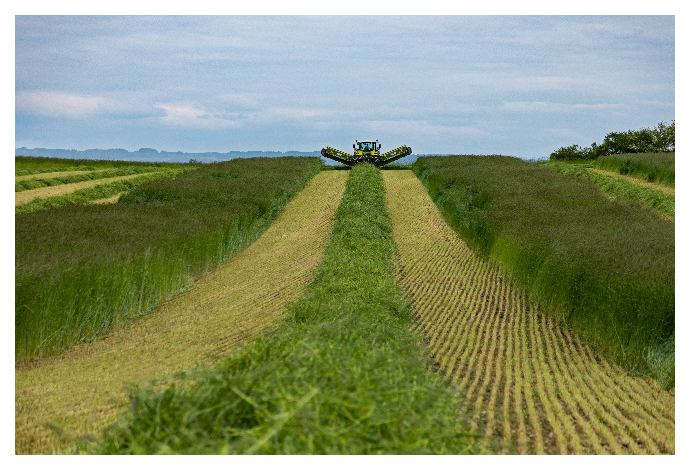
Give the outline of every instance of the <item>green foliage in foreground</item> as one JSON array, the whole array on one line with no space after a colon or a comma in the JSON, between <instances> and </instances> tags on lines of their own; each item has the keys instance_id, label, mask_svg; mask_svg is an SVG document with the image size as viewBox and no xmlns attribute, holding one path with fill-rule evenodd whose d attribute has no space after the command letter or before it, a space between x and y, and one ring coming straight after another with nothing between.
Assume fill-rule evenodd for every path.
<instances>
[{"instance_id":1,"label":"green foliage in foreground","mask_svg":"<svg viewBox=\"0 0 690 470\"><path fill-rule=\"evenodd\" d=\"M101 184L96 186L75 191L71 193L53 197L41 198L37 198L28 203L20 205L15 207L15 214L20 214L33 212L70 205L82 204L99 199L104 199L129 190L145 182L161 178L171 178L191 169L194 167L184 167L180 168L165 168L158 171L146 173L136 178Z\"/></svg>"},{"instance_id":2,"label":"green foliage in foreground","mask_svg":"<svg viewBox=\"0 0 690 470\"><path fill-rule=\"evenodd\" d=\"M33 179L15 182L15 192L19 192L27 190L36 189L44 187L61 185L99 179L147 173L161 169L159 167L141 166L134 166L128 167L114 168L91 172L86 172L78 174L48 178L42 178L39 176Z\"/></svg>"},{"instance_id":3,"label":"green foliage in foreground","mask_svg":"<svg viewBox=\"0 0 690 470\"><path fill-rule=\"evenodd\" d=\"M675 152L665 153L626 154L607 156L599 158L595 163L595 167L607 170L615 171L623 175L628 175L640 178L650 182L655 182L671 186L675 186Z\"/></svg>"},{"instance_id":4,"label":"green foliage in foreground","mask_svg":"<svg viewBox=\"0 0 690 470\"><path fill-rule=\"evenodd\" d=\"M447 221L482 253L500 260L514 277L545 310L555 315L598 348L627 367L649 373L648 353L668 341L675 331L675 313L674 226L635 204L607 198L592 182L555 173L542 165L502 156L457 156L453 157L419 158L414 170L426 187Z\"/></svg>"},{"instance_id":5,"label":"green foliage in foreground","mask_svg":"<svg viewBox=\"0 0 690 470\"><path fill-rule=\"evenodd\" d=\"M17 361L55 353L78 342L92 340L110 330L114 324L148 312L162 301L185 288L192 278L221 263L257 238L291 199L320 168L319 158L244 158L205 166L172 179L158 179L140 185L121 198L117 205L75 205L15 216L15 349Z\"/></svg>"},{"instance_id":6,"label":"green foliage in foreground","mask_svg":"<svg viewBox=\"0 0 690 470\"><path fill-rule=\"evenodd\" d=\"M562 174L575 176L589 180L600 186L603 191L612 196L629 200L654 209L671 218L675 218L675 197L660 190L637 185L631 182L596 173L590 170L585 166L551 161L544 165Z\"/></svg>"},{"instance_id":7,"label":"green foliage in foreground","mask_svg":"<svg viewBox=\"0 0 690 470\"><path fill-rule=\"evenodd\" d=\"M292 309L289 319L275 334L262 339L213 368L186 377L194 385L181 388L172 387L162 392L140 389L132 395L131 416L109 433L98 453L185 453L350 454L467 453L475 440L463 433L457 396L429 371L422 359L421 338L411 332L411 312L392 274L393 243L380 172L371 164L361 164L352 169L344 197L336 216L336 224L321 267L303 298Z\"/></svg>"}]
</instances>

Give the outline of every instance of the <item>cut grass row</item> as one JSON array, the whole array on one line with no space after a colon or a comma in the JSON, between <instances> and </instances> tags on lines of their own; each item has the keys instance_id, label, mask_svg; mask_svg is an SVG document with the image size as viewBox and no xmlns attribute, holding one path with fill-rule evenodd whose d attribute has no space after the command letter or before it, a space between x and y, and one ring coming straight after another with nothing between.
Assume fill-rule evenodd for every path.
<instances>
[{"instance_id":1,"label":"cut grass row","mask_svg":"<svg viewBox=\"0 0 690 470\"><path fill-rule=\"evenodd\" d=\"M498 440L508 444L504 447L486 446L484 452L623 454L634 453L674 453L674 397L653 381L633 377L598 355L567 330L559 327L552 318L539 312L513 284L498 263L481 258L444 222L424 188L411 172L383 172L398 256L398 278L410 296L419 331L428 340L428 349L443 375L466 394L464 409L471 418L471 431L485 433L488 444Z\"/></svg>"},{"instance_id":2,"label":"cut grass row","mask_svg":"<svg viewBox=\"0 0 690 470\"><path fill-rule=\"evenodd\" d=\"M138 174L148 173L160 170L160 167L138 166L129 167L115 168L89 172L79 172L75 174L45 178L43 177L38 177L34 179L23 180L15 182L15 192L19 192L51 186L55 186L85 181L103 179Z\"/></svg>"},{"instance_id":3,"label":"cut grass row","mask_svg":"<svg viewBox=\"0 0 690 470\"><path fill-rule=\"evenodd\" d=\"M117 416L115 404L126 400L128 385L155 379L157 383L170 381L169 374L207 364L247 343L258 335L276 328L287 312L287 306L298 300L312 279L322 259L334 222L333 218L345 188L347 172L320 172L292 200L260 238L220 267L197 280L188 290L166 302L154 312L112 332L100 340L77 346L54 358L48 358L17 369L15 375L16 402L15 449L18 454L75 452L85 440L97 440Z\"/></svg>"},{"instance_id":4,"label":"cut grass row","mask_svg":"<svg viewBox=\"0 0 690 470\"><path fill-rule=\"evenodd\" d=\"M170 387L161 392L142 388L132 396L131 416L110 432L105 443L95 451L109 453L263 453L277 454L466 453L472 448L473 439L464 435L458 411L458 398L425 366L419 345L421 338L410 332L410 311L392 274L393 243L380 172L373 165L359 165L351 171L344 197L336 215L335 226L322 265L304 297L294 307L283 328L216 366L190 377L193 387Z\"/></svg>"},{"instance_id":5,"label":"cut grass row","mask_svg":"<svg viewBox=\"0 0 690 470\"><path fill-rule=\"evenodd\" d=\"M76 343L93 339L108 331L117 323L147 313L163 300L184 289L192 278L221 263L258 238L290 199L320 170L320 160L315 158L254 158L209 165L187 172L176 178L150 181L135 188L121 198L117 205L75 205L15 216L15 296L16 360L21 361L56 353Z\"/></svg>"},{"instance_id":6,"label":"cut grass row","mask_svg":"<svg viewBox=\"0 0 690 470\"><path fill-rule=\"evenodd\" d=\"M671 219L675 219L675 197L661 190L642 186L629 181L599 173L582 165L576 165L553 161L544 164L548 167L562 174L578 177L591 181L596 184L606 193L614 197L625 199L656 210L663 215Z\"/></svg>"},{"instance_id":7,"label":"cut grass row","mask_svg":"<svg viewBox=\"0 0 690 470\"><path fill-rule=\"evenodd\" d=\"M142 175L124 179L118 178L115 181L103 183L57 195L44 197L36 197L28 202L16 206L15 211L16 215L65 206L81 204L111 197L115 195L119 195L130 190L143 183L161 178L173 178L190 169L186 168L172 168L146 173Z\"/></svg>"},{"instance_id":8,"label":"cut grass row","mask_svg":"<svg viewBox=\"0 0 690 470\"><path fill-rule=\"evenodd\" d=\"M641 210L638 205L607 198L590 182L557 173L543 166L508 157L496 156L457 156L451 157L419 158L414 168L446 220L481 253L500 260L510 274L539 305L599 349L626 367L645 373L650 372L648 358L658 353L673 336L675 328L675 309L674 228L651 211ZM673 367L665 371L651 371L670 387L674 381Z\"/></svg>"},{"instance_id":9,"label":"cut grass row","mask_svg":"<svg viewBox=\"0 0 690 470\"><path fill-rule=\"evenodd\" d=\"M594 163L594 167L606 170L615 171L622 175L627 175L641 178L649 182L656 182L674 187L675 183L675 152L667 153L629 154L612 155L600 157Z\"/></svg>"}]
</instances>

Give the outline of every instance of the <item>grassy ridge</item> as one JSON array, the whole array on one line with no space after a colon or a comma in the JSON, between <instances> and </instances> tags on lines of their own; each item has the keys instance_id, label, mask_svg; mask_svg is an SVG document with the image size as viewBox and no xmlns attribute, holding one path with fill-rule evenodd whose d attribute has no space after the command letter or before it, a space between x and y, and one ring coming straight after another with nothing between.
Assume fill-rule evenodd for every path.
<instances>
[{"instance_id":1,"label":"grassy ridge","mask_svg":"<svg viewBox=\"0 0 690 470\"><path fill-rule=\"evenodd\" d=\"M15 182L15 192L18 192L50 186L54 186L91 180L131 175L142 173L149 173L160 169L159 167L141 166L136 166L132 167L127 167L115 168L97 171L71 175L48 178L39 178Z\"/></svg>"},{"instance_id":2,"label":"grassy ridge","mask_svg":"<svg viewBox=\"0 0 690 470\"><path fill-rule=\"evenodd\" d=\"M112 160L71 159L48 157L37 157L15 156L15 176L72 170L94 170L108 168L116 168L138 166L153 166L163 168L169 168L178 167L190 165L186 163L136 162L138 161Z\"/></svg>"},{"instance_id":3,"label":"grassy ridge","mask_svg":"<svg viewBox=\"0 0 690 470\"><path fill-rule=\"evenodd\" d=\"M643 187L627 181L599 174L589 170L584 166L552 161L544 164L544 165L562 174L574 176L589 180L597 184L603 191L612 196L626 199L654 209L666 216L671 218L675 218L675 197L660 190Z\"/></svg>"},{"instance_id":4,"label":"grassy ridge","mask_svg":"<svg viewBox=\"0 0 690 470\"><path fill-rule=\"evenodd\" d=\"M108 331L117 322L145 313L186 286L191 278L222 262L258 237L291 198L319 170L320 160L315 158L253 158L208 165L175 178L150 181L135 188L114 205L77 205L15 216L15 298L16 356L19 361L54 353L72 344L94 338Z\"/></svg>"},{"instance_id":5,"label":"grassy ridge","mask_svg":"<svg viewBox=\"0 0 690 470\"><path fill-rule=\"evenodd\" d=\"M465 453L471 448L472 438L464 437L458 416L458 399L425 366L419 346L420 338L410 332L410 311L392 275L393 244L380 173L373 165L360 165L352 169L344 197L336 215L336 224L321 267L304 297L294 307L286 324L276 334L261 340L212 369L187 377L195 385L181 389L172 387L160 393L141 389L133 396L132 416L109 434L99 453L266 453L270 454L451 453Z\"/></svg>"},{"instance_id":6,"label":"grassy ridge","mask_svg":"<svg viewBox=\"0 0 690 470\"><path fill-rule=\"evenodd\" d=\"M557 174L542 166L503 156L459 156L438 158L420 158L414 168L447 221L482 253L497 258L536 301L606 353L628 367L643 371L648 370L647 358L650 353L672 337L675 327L674 227L647 211L640 211L638 206L608 199L587 181Z\"/></svg>"},{"instance_id":7,"label":"grassy ridge","mask_svg":"<svg viewBox=\"0 0 690 470\"><path fill-rule=\"evenodd\" d=\"M656 182L671 186L675 186L675 152L670 152L666 153L624 154L604 156L598 159L594 162L595 167L618 172L623 175L628 175L638 177L646 180L650 182Z\"/></svg>"}]
</instances>

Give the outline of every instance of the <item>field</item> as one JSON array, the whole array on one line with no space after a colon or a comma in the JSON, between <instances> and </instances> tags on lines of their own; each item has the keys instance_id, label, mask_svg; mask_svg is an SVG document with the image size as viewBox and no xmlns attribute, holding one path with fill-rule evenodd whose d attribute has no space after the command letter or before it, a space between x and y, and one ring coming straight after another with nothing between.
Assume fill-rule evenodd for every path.
<instances>
[{"instance_id":1,"label":"field","mask_svg":"<svg viewBox=\"0 0 690 470\"><path fill-rule=\"evenodd\" d=\"M366 163L347 171L320 171L320 161L312 158L255 158L189 168L165 168L141 175L172 173L121 191L16 216L16 289L15 444L17 453L444 454L675 454L675 416L674 227L668 216L640 200L579 174L504 157L423 157L415 164L382 171ZM104 171L97 163L39 162L46 173ZM104 204L83 203L115 196Z\"/></svg>"},{"instance_id":2,"label":"field","mask_svg":"<svg viewBox=\"0 0 690 470\"><path fill-rule=\"evenodd\" d=\"M597 159L594 164L595 167L600 169L614 171L622 175L627 175L640 178L650 182L655 182L672 187L675 185L675 152L667 153L637 154L625 154L604 156Z\"/></svg>"}]
</instances>

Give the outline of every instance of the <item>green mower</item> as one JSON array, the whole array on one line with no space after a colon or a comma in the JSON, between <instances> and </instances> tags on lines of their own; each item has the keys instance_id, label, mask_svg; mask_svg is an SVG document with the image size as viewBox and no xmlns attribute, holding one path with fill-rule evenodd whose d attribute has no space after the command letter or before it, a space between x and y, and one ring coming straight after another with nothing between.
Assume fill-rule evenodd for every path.
<instances>
[{"instance_id":1,"label":"green mower","mask_svg":"<svg viewBox=\"0 0 690 470\"><path fill-rule=\"evenodd\" d=\"M380 154L381 144L377 141L356 141L353 145L353 153L352 155L329 146L321 150L321 155L328 158L349 166L353 166L359 163L368 162L380 167L411 154L412 152L411 148L404 145L384 153Z\"/></svg>"}]
</instances>

